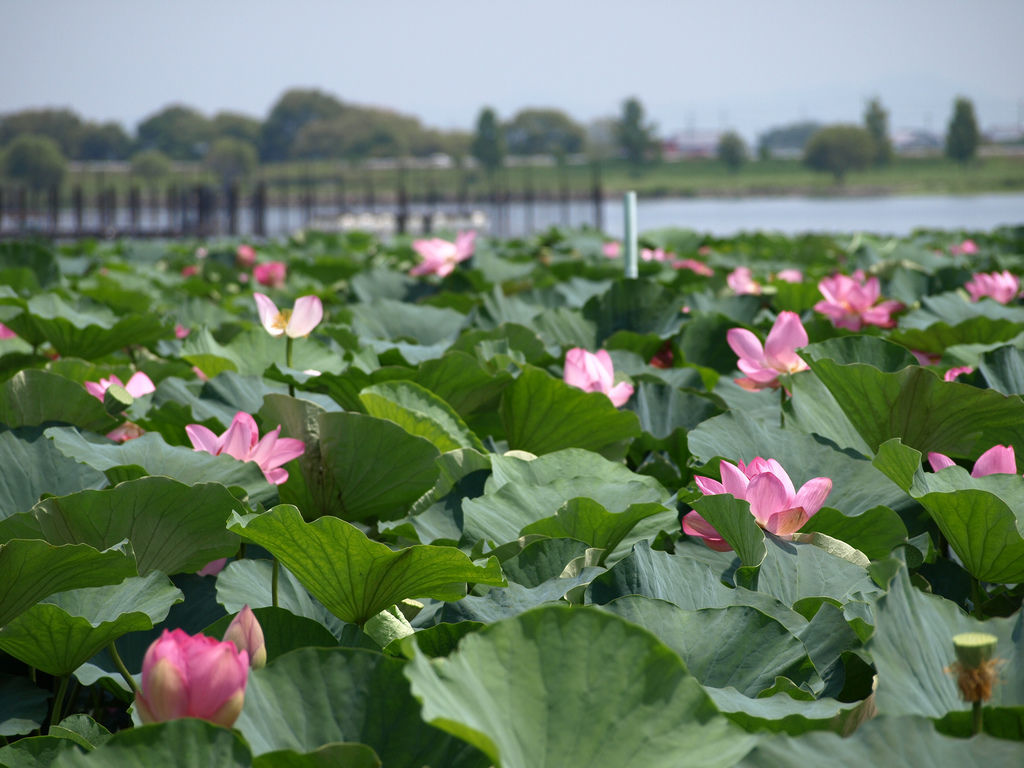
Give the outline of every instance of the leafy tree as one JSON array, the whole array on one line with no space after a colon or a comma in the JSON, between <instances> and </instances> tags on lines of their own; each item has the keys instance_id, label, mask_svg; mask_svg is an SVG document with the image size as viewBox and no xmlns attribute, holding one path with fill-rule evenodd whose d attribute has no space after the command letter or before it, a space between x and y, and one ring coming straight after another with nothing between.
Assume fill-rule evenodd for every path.
<instances>
[{"instance_id":1,"label":"leafy tree","mask_svg":"<svg viewBox=\"0 0 1024 768\"><path fill-rule=\"evenodd\" d=\"M351 108L335 118L311 121L300 131L293 144L291 155L296 158L337 158L396 157L408 154L410 126L406 124L401 117L381 110ZM414 128L419 131L418 121L413 120Z\"/></svg>"},{"instance_id":2,"label":"leafy tree","mask_svg":"<svg viewBox=\"0 0 1024 768\"><path fill-rule=\"evenodd\" d=\"M347 106L332 95L313 89L292 89L285 92L275 104L262 127L260 139L260 156L265 161L279 161L287 159L291 154L292 146L303 127L315 120L326 120L340 116Z\"/></svg>"},{"instance_id":3,"label":"leafy tree","mask_svg":"<svg viewBox=\"0 0 1024 768\"><path fill-rule=\"evenodd\" d=\"M192 108L182 105L171 105L143 120L137 128L138 144L139 149L157 149L176 160L190 160L203 158L213 136L212 125L206 117Z\"/></svg>"},{"instance_id":4,"label":"leafy tree","mask_svg":"<svg viewBox=\"0 0 1024 768\"><path fill-rule=\"evenodd\" d=\"M13 139L4 152L2 167L4 176L22 182L34 190L43 190L60 184L66 170L66 161L57 142L50 137L30 134L22 134Z\"/></svg>"},{"instance_id":5,"label":"leafy tree","mask_svg":"<svg viewBox=\"0 0 1024 768\"><path fill-rule=\"evenodd\" d=\"M837 183L842 183L848 171L863 169L870 165L875 155L875 144L869 132L860 126L852 125L833 125L822 128L811 137L805 148L804 163L815 170L832 173Z\"/></svg>"},{"instance_id":6,"label":"leafy tree","mask_svg":"<svg viewBox=\"0 0 1024 768\"><path fill-rule=\"evenodd\" d=\"M517 113L505 126L505 134L509 155L567 155L581 151L584 139L584 129L563 112L556 109L524 109Z\"/></svg>"},{"instance_id":7,"label":"leafy tree","mask_svg":"<svg viewBox=\"0 0 1024 768\"><path fill-rule=\"evenodd\" d=\"M130 137L120 124L115 122L97 123L88 122L83 125L79 134L78 147L76 159L83 160L122 160L128 157L131 147L132 141Z\"/></svg>"},{"instance_id":8,"label":"leafy tree","mask_svg":"<svg viewBox=\"0 0 1024 768\"><path fill-rule=\"evenodd\" d=\"M485 107L480 113L477 120L475 132L471 148L472 156L491 174L503 165L505 152L505 145L503 132L493 109Z\"/></svg>"},{"instance_id":9,"label":"leafy tree","mask_svg":"<svg viewBox=\"0 0 1024 768\"><path fill-rule=\"evenodd\" d=\"M204 165L221 179L223 183L228 184L249 175L258 165L258 153L254 145L244 140L231 137L221 137L214 141L207 152L204 161Z\"/></svg>"},{"instance_id":10,"label":"leafy tree","mask_svg":"<svg viewBox=\"0 0 1024 768\"><path fill-rule=\"evenodd\" d=\"M618 121L616 117L606 117L593 120L586 125L585 150L589 159L593 161L607 160L616 156L618 148L616 136Z\"/></svg>"},{"instance_id":11,"label":"leafy tree","mask_svg":"<svg viewBox=\"0 0 1024 768\"><path fill-rule=\"evenodd\" d=\"M979 131L973 105L969 98L959 97L955 100L953 113L947 131L945 151L948 157L961 163L966 163L975 157L979 141Z\"/></svg>"},{"instance_id":12,"label":"leafy tree","mask_svg":"<svg viewBox=\"0 0 1024 768\"><path fill-rule=\"evenodd\" d=\"M810 137L822 128L822 124L812 121L803 121L770 129L759 137L759 154L768 156L779 151L787 151L803 152Z\"/></svg>"},{"instance_id":13,"label":"leafy tree","mask_svg":"<svg viewBox=\"0 0 1024 768\"><path fill-rule=\"evenodd\" d=\"M874 142L875 148L874 164L880 166L889 165L892 160L892 146L888 131L888 111L883 108L879 99L873 98L869 102L864 115L864 123Z\"/></svg>"},{"instance_id":14,"label":"leafy tree","mask_svg":"<svg viewBox=\"0 0 1024 768\"><path fill-rule=\"evenodd\" d=\"M212 120L212 133L215 138L230 137L246 141L253 145L259 144L262 127L261 121L247 115L231 112L223 111L216 114Z\"/></svg>"},{"instance_id":15,"label":"leafy tree","mask_svg":"<svg viewBox=\"0 0 1024 768\"><path fill-rule=\"evenodd\" d=\"M730 171L736 172L746 162L748 154L746 143L739 134L734 131L728 131L720 137L717 147L717 155Z\"/></svg>"},{"instance_id":16,"label":"leafy tree","mask_svg":"<svg viewBox=\"0 0 1024 768\"><path fill-rule=\"evenodd\" d=\"M83 123L76 113L67 109L30 109L8 114L0 117L0 145L6 145L19 135L30 134L49 137L57 143L62 153L67 157L77 157L79 135Z\"/></svg>"},{"instance_id":17,"label":"leafy tree","mask_svg":"<svg viewBox=\"0 0 1024 768\"><path fill-rule=\"evenodd\" d=\"M635 98L630 98L623 103L621 116L616 126L616 139L628 162L636 168L647 162L656 148L655 127L644 122L644 110L640 102Z\"/></svg>"},{"instance_id":18,"label":"leafy tree","mask_svg":"<svg viewBox=\"0 0 1024 768\"><path fill-rule=\"evenodd\" d=\"M144 150L135 154L131 159L131 175L141 178L150 183L154 182L169 175L172 170L171 160L162 152L158 150Z\"/></svg>"}]
</instances>

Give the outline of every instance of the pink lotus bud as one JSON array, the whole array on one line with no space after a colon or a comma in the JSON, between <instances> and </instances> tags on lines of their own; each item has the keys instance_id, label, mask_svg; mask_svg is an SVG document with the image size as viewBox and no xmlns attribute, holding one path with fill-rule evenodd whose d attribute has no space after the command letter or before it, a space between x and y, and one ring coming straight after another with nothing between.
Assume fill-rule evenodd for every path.
<instances>
[{"instance_id":1,"label":"pink lotus bud","mask_svg":"<svg viewBox=\"0 0 1024 768\"><path fill-rule=\"evenodd\" d=\"M236 261L239 266L245 268L249 268L255 263L256 257L256 252L252 247L246 244L242 244L237 247L236 252Z\"/></svg>"},{"instance_id":2,"label":"pink lotus bud","mask_svg":"<svg viewBox=\"0 0 1024 768\"><path fill-rule=\"evenodd\" d=\"M0 324L0 339L8 339L16 337L16 333L1 323Z\"/></svg>"},{"instance_id":3,"label":"pink lotus bud","mask_svg":"<svg viewBox=\"0 0 1024 768\"><path fill-rule=\"evenodd\" d=\"M284 262L278 261L274 261L256 265L253 270L253 275L259 284L272 288L281 288L285 283L287 270Z\"/></svg>"},{"instance_id":4,"label":"pink lotus bud","mask_svg":"<svg viewBox=\"0 0 1024 768\"><path fill-rule=\"evenodd\" d=\"M250 659L250 666L254 669L259 669L266 665L267 655L262 628L249 606L245 605L232 621L225 633L223 639L234 643L238 649L247 651Z\"/></svg>"},{"instance_id":5,"label":"pink lotus bud","mask_svg":"<svg viewBox=\"0 0 1024 768\"><path fill-rule=\"evenodd\" d=\"M180 340L186 338L192 330L177 322L174 329L175 337Z\"/></svg>"},{"instance_id":6,"label":"pink lotus bud","mask_svg":"<svg viewBox=\"0 0 1024 768\"><path fill-rule=\"evenodd\" d=\"M230 729L242 710L249 667L248 652L238 651L233 643L220 641L200 634L192 636L178 628L172 631L164 630L161 636L149 646L143 661L142 686L136 697L136 707L143 722L148 724L186 717L197 717Z\"/></svg>"},{"instance_id":7,"label":"pink lotus bud","mask_svg":"<svg viewBox=\"0 0 1024 768\"><path fill-rule=\"evenodd\" d=\"M182 277L190 277L198 274L199 268L195 265L188 265L182 268L181 273Z\"/></svg>"}]
</instances>

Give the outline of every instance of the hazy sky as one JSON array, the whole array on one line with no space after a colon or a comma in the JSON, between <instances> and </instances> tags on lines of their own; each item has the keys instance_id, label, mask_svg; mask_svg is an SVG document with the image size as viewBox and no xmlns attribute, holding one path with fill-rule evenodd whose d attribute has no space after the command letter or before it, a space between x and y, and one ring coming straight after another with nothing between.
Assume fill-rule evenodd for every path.
<instances>
[{"instance_id":1,"label":"hazy sky","mask_svg":"<svg viewBox=\"0 0 1024 768\"><path fill-rule=\"evenodd\" d=\"M294 0L290 2L205 0L0 0L0 113L40 106L69 106L91 120L118 120L132 130L139 120L173 102L187 103L209 114L226 109L262 117L289 86L317 87L352 102L384 106L419 116L429 126L470 129L482 105L493 106L503 118L526 106L558 106L580 121L616 114L624 97L638 96L663 133L732 127L751 137L769 127L800 119L860 121L866 99L877 94L890 112L890 126L944 129L956 94L972 97L982 126L1013 125L1024 117L1024 0L705 0L701 2L580 0Z\"/></svg>"}]
</instances>

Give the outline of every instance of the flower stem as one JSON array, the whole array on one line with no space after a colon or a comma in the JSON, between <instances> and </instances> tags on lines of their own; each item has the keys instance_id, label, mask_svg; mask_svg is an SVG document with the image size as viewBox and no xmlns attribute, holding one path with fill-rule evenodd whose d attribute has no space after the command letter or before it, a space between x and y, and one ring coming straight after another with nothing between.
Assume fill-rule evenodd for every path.
<instances>
[{"instance_id":1,"label":"flower stem","mask_svg":"<svg viewBox=\"0 0 1024 768\"><path fill-rule=\"evenodd\" d=\"M786 392L785 388L780 386L779 390L780 392L780 421L779 425L781 429L785 427L785 419L784 408L786 401Z\"/></svg>"},{"instance_id":2,"label":"flower stem","mask_svg":"<svg viewBox=\"0 0 1024 768\"><path fill-rule=\"evenodd\" d=\"M272 607L279 607L278 593L279 571L279 561L275 558L273 559L272 574L272 582L271 586L272 596Z\"/></svg>"},{"instance_id":3,"label":"flower stem","mask_svg":"<svg viewBox=\"0 0 1024 768\"><path fill-rule=\"evenodd\" d=\"M133 693L138 693L138 686L135 680L129 672L118 652L116 646L115 641L111 641L108 647L108 650L116 667L126 682Z\"/></svg>"},{"instance_id":4,"label":"flower stem","mask_svg":"<svg viewBox=\"0 0 1024 768\"><path fill-rule=\"evenodd\" d=\"M973 608L972 612L975 617L982 619L982 614L981 605L984 599L985 594L980 582L978 579L972 576L970 581L971 585L971 600L973 604Z\"/></svg>"},{"instance_id":5,"label":"flower stem","mask_svg":"<svg viewBox=\"0 0 1024 768\"><path fill-rule=\"evenodd\" d=\"M977 735L983 731L983 716L982 707L983 703L981 700L972 701L972 734Z\"/></svg>"},{"instance_id":6,"label":"flower stem","mask_svg":"<svg viewBox=\"0 0 1024 768\"><path fill-rule=\"evenodd\" d=\"M286 336L286 365L290 370L293 366L293 343L294 339L290 336ZM294 398L294 384L289 383L288 387L289 395Z\"/></svg>"},{"instance_id":7,"label":"flower stem","mask_svg":"<svg viewBox=\"0 0 1024 768\"><path fill-rule=\"evenodd\" d=\"M63 705L63 701L66 693L70 677L66 675L61 677L54 702L48 731L55 725L60 722L60 716Z\"/></svg>"}]
</instances>

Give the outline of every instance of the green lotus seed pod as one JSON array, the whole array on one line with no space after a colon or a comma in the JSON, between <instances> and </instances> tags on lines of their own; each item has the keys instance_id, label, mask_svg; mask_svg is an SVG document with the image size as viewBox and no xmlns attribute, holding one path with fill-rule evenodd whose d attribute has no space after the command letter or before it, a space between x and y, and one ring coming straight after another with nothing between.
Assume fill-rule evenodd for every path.
<instances>
[{"instance_id":1,"label":"green lotus seed pod","mask_svg":"<svg viewBox=\"0 0 1024 768\"><path fill-rule=\"evenodd\" d=\"M131 394L123 387L115 384L111 384L104 393L103 405L106 411L111 415L117 415L121 413L131 406L134 400Z\"/></svg>"},{"instance_id":2,"label":"green lotus seed pod","mask_svg":"<svg viewBox=\"0 0 1024 768\"><path fill-rule=\"evenodd\" d=\"M954 635L953 641L957 659L962 666L967 669L976 669L992 658L997 644L997 637L988 633L971 632Z\"/></svg>"}]
</instances>

